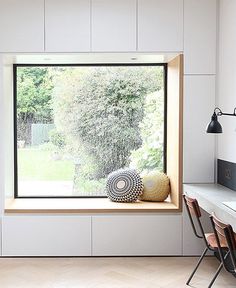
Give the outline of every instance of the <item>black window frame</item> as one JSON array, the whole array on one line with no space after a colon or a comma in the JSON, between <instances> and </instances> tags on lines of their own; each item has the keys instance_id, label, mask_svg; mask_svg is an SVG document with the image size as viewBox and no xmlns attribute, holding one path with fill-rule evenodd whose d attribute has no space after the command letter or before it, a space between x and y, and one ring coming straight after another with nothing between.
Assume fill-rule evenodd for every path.
<instances>
[{"instance_id":1,"label":"black window frame","mask_svg":"<svg viewBox=\"0 0 236 288\"><path fill-rule=\"evenodd\" d=\"M14 169L13 167L14 173L14 199L57 199L89 198L93 199L96 198L108 198L105 196L45 196L18 196L18 166L17 143L17 68L20 67L89 67L93 67L108 66L106 67L119 66L163 66L164 78L164 125L163 162L163 172L166 173L167 169L167 87L168 63L89 63L77 64L73 63L69 64L20 64L13 64L13 118L14 136L13 134L14 142Z\"/></svg>"}]
</instances>

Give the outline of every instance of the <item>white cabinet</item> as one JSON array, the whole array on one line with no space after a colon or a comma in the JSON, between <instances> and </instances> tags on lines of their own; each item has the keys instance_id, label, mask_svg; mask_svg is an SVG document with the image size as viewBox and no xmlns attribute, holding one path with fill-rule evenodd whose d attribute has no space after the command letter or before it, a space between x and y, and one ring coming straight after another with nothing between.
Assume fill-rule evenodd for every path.
<instances>
[{"instance_id":1,"label":"white cabinet","mask_svg":"<svg viewBox=\"0 0 236 288\"><path fill-rule=\"evenodd\" d=\"M215 105L215 75L188 75L184 77L185 88L184 103L184 144L183 148L184 154L184 183L210 183L214 182L214 172L215 138L214 134L206 134L206 127L211 119Z\"/></svg>"},{"instance_id":2,"label":"white cabinet","mask_svg":"<svg viewBox=\"0 0 236 288\"><path fill-rule=\"evenodd\" d=\"M90 51L90 0L45 0L45 50L48 52L79 52Z\"/></svg>"},{"instance_id":3,"label":"white cabinet","mask_svg":"<svg viewBox=\"0 0 236 288\"><path fill-rule=\"evenodd\" d=\"M5 172L6 174L5 167L5 158L7 153L6 152L4 148L5 148L5 141L0 141L0 218L3 213L4 208L5 196ZM6 108L4 105L4 95L3 97L4 92L3 85L4 81L3 77L4 73L3 64L3 57L4 56L0 55L0 129L2 132L2 139L6 139L6 123L5 114ZM1 225L0 227L0 237L1 235ZM9 156L8 154L8 158L9 160ZM1 238L0 241L1 243Z\"/></svg>"},{"instance_id":4,"label":"white cabinet","mask_svg":"<svg viewBox=\"0 0 236 288\"><path fill-rule=\"evenodd\" d=\"M0 52L42 52L44 49L44 0L9 0L5 1L0 1Z\"/></svg>"},{"instance_id":5,"label":"white cabinet","mask_svg":"<svg viewBox=\"0 0 236 288\"><path fill-rule=\"evenodd\" d=\"M2 248L4 256L91 256L91 217L87 216L41 216L37 215L33 216L27 215L26 216L20 215L8 216L3 217L2 240Z\"/></svg>"},{"instance_id":6,"label":"white cabinet","mask_svg":"<svg viewBox=\"0 0 236 288\"><path fill-rule=\"evenodd\" d=\"M0 258L2 255L2 216L0 219Z\"/></svg>"},{"instance_id":7,"label":"white cabinet","mask_svg":"<svg viewBox=\"0 0 236 288\"><path fill-rule=\"evenodd\" d=\"M138 51L158 51L162 52L175 51L183 51L183 0L138 0Z\"/></svg>"},{"instance_id":8,"label":"white cabinet","mask_svg":"<svg viewBox=\"0 0 236 288\"><path fill-rule=\"evenodd\" d=\"M216 22L217 6L216 4L217 0L184 0L184 39L185 71L186 74L216 74Z\"/></svg>"},{"instance_id":9,"label":"white cabinet","mask_svg":"<svg viewBox=\"0 0 236 288\"><path fill-rule=\"evenodd\" d=\"M127 51L136 51L136 0L92 0L92 51L108 51L112 52Z\"/></svg>"},{"instance_id":10,"label":"white cabinet","mask_svg":"<svg viewBox=\"0 0 236 288\"><path fill-rule=\"evenodd\" d=\"M92 256L107 256L136 255L134 256L143 255L182 255L182 218L181 214L170 215L162 214L156 215L115 215L93 216L92 219Z\"/></svg>"}]
</instances>

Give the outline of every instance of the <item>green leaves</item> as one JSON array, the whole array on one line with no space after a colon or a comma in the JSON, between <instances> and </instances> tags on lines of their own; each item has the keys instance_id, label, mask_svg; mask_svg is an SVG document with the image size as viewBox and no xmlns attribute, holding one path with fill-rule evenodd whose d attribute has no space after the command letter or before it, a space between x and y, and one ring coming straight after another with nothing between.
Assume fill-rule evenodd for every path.
<instances>
[{"instance_id":1,"label":"green leaves","mask_svg":"<svg viewBox=\"0 0 236 288\"><path fill-rule=\"evenodd\" d=\"M130 165L131 157L131 151L134 151L141 147L143 141L141 133L141 124L144 118L145 110L145 99L146 95L155 91L160 90L163 84L162 68L158 67L102 67L96 68L90 67L71 72L68 71L62 75L59 81L60 83L54 91L54 112L56 125L66 136L73 140L71 145L79 147L86 152L82 154L76 149L80 158L88 158L88 163L93 159L97 169L92 168L90 177L97 179L106 177L110 172ZM80 173L85 169L88 176L88 169L81 166Z\"/></svg>"},{"instance_id":2,"label":"green leaves","mask_svg":"<svg viewBox=\"0 0 236 288\"><path fill-rule=\"evenodd\" d=\"M139 126L142 140L142 145L139 149L132 151L130 159L131 159L131 165L137 168L141 171L146 170L151 170L156 169L163 172L163 144L164 122L164 99L163 90L160 91L148 94L145 99L144 110L144 116L142 121Z\"/></svg>"},{"instance_id":3,"label":"green leaves","mask_svg":"<svg viewBox=\"0 0 236 288\"><path fill-rule=\"evenodd\" d=\"M30 119L31 123L44 122L52 122L52 114L51 99L53 86L52 79L50 75L49 68L43 67L35 67L37 68L29 67L17 67L17 111L19 120L22 119L26 122Z\"/></svg>"}]
</instances>

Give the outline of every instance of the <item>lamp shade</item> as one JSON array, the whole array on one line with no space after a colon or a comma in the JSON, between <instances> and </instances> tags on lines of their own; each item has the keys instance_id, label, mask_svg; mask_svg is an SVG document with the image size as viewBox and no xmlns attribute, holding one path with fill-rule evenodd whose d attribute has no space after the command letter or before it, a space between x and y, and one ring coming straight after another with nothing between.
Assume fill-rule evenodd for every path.
<instances>
[{"instance_id":1,"label":"lamp shade","mask_svg":"<svg viewBox=\"0 0 236 288\"><path fill-rule=\"evenodd\" d=\"M222 133L222 127L220 123L218 121L216 113L214 111L214 114L212 116L211 121L208 125L206 131L208 133Z\"/></svg>"}]
</instances>

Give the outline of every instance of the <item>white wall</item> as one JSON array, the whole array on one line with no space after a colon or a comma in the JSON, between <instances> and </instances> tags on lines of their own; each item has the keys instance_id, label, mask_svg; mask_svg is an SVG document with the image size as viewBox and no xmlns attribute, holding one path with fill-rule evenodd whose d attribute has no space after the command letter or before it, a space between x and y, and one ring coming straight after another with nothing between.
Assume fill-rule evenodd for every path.
<instances>
[{"instance_id":1,"label":"white wall","mask_svg":"<svg viewBox=\"0 0 236 288\"><path fill-rule=\"evenodd\" d=\"M0 2L0 18L3 22L3 27L0 31L0 53L13 52L92 52L96 51L103 52L153 52L162 54L166 52L173 52L184 53L185 70L184 117L184 183L214 182L214 139L204 132L205 123L215 104L215 65L217 0L139 0L135 1L101 0L88 0L72 1L60 0L60 10L57 15L52 14L57 8L57 1L51 0L45 0L46 18L43 18L42 0L37 0L35 6L28 0L20 0L30 5L14 6L19 0L5 0ZM63 245L61 250L53 246L55 238L53 233L49 233L49 237L46 242L44 237L37 239L34 234L34 223L38 223L42 232L48 230L53 231L55 221L57 224L56 237L65 231L68 220L66 215L52 215L48 218L35 215L27 215L10 217L3 215L3 255L79 255L132 255L168 255L199 254L199 246L184 225L188 225L186 214L162 215L156 213L152 215L102 215L87 215L85 220L81 215L76 215L71 223L72 228L69 232L80 240L79 249L73 241L71 250L70 240L62 235ZM12 98L11 87L3 87L1 65L0 70L0 104L0 113L3 107L10 109L0 114L0 127L10 132L12 128L8 121L10 119ZM4 167L0 162L0 179L12 178L12 156L11 145L0 144L0 161L4 156L9 160L9 165ZM12 11L13 7L26 11L29 6L31 16L38 15L33 21L33 26L37 31L37 42L32 34L33 30L29 27L29 15L20 21L21 25L11 17L1 16L4 11L11 11L11 15L20 14L19 11ZM24 235L20 237L23 242L30 243L29 249L21 250L17 239L18 227L24 228ZM58 25L67 39L66 43L60 39L60 31L54 31L58 27L55 23L61 19L66 19L66 25ZM129 252L126 239L134 240L134 234L136 239L143 239L150 247L139 241L131 243L133 249ZM12 186L3 186L0 180L1 200L4 193L12 193ZM85 20L80 23L76 15L82 12L76 9L87 6L86 12L83 16ZM7 28L9 23L15 27L11 31L10 39L22 39L18 48L18 41L8 41L9 35ZM87 231L83 221L91 224L91 234ZM171 251L159 249L165 241L166 247L172 247ZM73 230L79 229L77 223L81 223L81 230L74 234ZM86 45L82 45L80 36L86 40ZM158 236L158 230L153 228L157 226L161 233L161 237ZM119 35L120 26L124 34ZM70 26L70 12L73 20ZM41 14L36 14L38 6ZM143 235L142 224L146 229ZM114 17L109 17L110 13L114 13ZM116 233L120 240L116 242ZM94 26L98 21L101 26ZM183 250L183 243L188 247ZM76 25L80 25L79 33ZM114 230L110 235L110 227ZM105 234L102 226L106 228ZM92 245L89 249L88 242Z\"/></svg>"},{"instance_id":2,"label":"white wall","mask_svg":"<svg viewBox=\"0 0 236 288\"><path fill-rule=\"evenodd\" d=\"M219 27L219 44L218 67L218 76L217 83L218 81L217 98L217 105L223 110L221 111L232 113L234 108L236 105L236 34L236 0L220 0ZM223 128L223 134L217 136L218 140L218 150L217 157L227 161L236 162L236 117L232 118L233 117L222 116L219 120Z\"/></svg>"}]
</instances>

